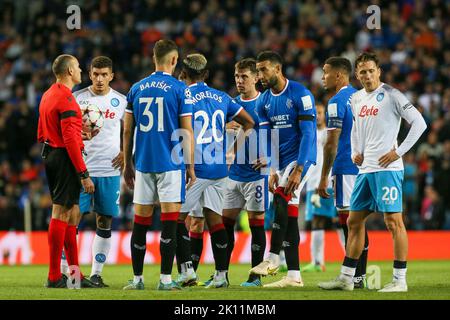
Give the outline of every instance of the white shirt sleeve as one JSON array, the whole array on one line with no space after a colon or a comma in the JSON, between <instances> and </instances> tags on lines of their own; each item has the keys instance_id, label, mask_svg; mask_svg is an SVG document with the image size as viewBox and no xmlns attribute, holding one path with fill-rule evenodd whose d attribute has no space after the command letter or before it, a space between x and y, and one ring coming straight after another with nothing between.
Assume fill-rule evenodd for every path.
<instances>
[{"instance_id":1,"label":"white shirt sleeve","mask_svg":"<svg viewBox=\"0 0 450 320\"><path fill-rule=\"evenodd\" d=\"M418 140L425 130L426 130L427 126L423 117L420 113L409 101L400 91L394 89L393 96L397 110L402 118L406 120L411 126L407 136L400 146L397 148L396 153L401 157L411 149Z\"/></svg>"},{"instance_id":2,"label":"white shirt sleeve","mask_svg":"<svg viewBox=\"0 0 450 320\"><path fill-rule=\"evenodd\" d=\"M351 155L352 161L356 154L362 154L362 149L361 142L357 128L356 122L355 119L355 111L352 103L351 102L351 107L353 116L353 120L351 134Z\"/></svg>"}]
</instances>

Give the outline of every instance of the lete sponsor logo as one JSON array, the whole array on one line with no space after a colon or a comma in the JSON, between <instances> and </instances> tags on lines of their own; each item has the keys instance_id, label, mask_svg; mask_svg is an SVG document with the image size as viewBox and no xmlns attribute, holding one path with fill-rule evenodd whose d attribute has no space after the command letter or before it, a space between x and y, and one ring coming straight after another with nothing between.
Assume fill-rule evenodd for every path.
<instances>
[{"instance_id":1,"label":"lete sponsor logo","mask_svg":"<svg viewBox=\"0 0 450 320\"><path fill-rule=\"evenodd\" d=\"M359 115L359 117L361 117L363 118L367 116L367 117L372 116L376 116L378 113L379 109L374 106L370 107L370 108L365 105L361 108Z\"/></svg>"}]
</instances>

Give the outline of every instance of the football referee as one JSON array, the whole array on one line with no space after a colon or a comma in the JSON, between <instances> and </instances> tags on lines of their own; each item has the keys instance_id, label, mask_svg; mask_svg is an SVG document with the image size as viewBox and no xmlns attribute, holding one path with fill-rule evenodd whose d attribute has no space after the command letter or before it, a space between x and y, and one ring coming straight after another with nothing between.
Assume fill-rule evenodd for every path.
<instances>
[{"instance_id":1,"label":"football referee","mask_svg":"<svg viewBox=\"0 0 450 320\"><path fill-rule=\"evenodd\" d=\"M70 227L77 223L72 215L73 208L79 204L79 194L82 186L87 193L94 193L94 185L89 176L82 154L84 148L83 139L90 139L88 134L82 134L82 120L80 108L72 94L72 88L81 82L81 71L77 59L70 55L64 54L57 57L53 63L52 69L57 81L43 95L39 108L38 141L43 143L42 156L44 160L46 174L53 204L52 211L52 218L49 225L48 238L50 261L47 288L67 288L67 278L60 273L60 262L63 245L70 265L78 266L78 256L76 240L76 228Z\"/></svg>"}]
</instances>

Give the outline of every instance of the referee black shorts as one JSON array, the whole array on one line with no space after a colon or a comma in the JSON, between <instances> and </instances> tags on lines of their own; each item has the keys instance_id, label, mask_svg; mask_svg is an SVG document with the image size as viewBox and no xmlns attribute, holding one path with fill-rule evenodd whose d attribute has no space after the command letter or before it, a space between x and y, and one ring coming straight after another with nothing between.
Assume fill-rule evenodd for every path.
<instances>
[{"instance_id":1,"label":"referee black shorts","mask_svg":"<svg viewBox=\"0 0 450 320\"><path fill-rule=\"evenodd\" d=\"M51 148L49 153L44 161L47 178L51 196L53 203L67 207L70 207L79 203L80 192L82 187L79 175L71 161L67 151L65 148Z\"/></svg>"}]
</instances>

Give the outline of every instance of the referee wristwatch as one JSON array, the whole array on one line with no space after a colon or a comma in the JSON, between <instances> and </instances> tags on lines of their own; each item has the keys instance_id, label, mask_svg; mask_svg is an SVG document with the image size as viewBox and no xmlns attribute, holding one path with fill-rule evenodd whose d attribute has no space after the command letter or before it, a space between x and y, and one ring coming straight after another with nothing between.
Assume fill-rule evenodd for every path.
<instances>
[{"instance_id":1,"label":"referee wristwatch","mask_svg":"<svg viewBox=\"0 0 450 320\"><path fill-rule=\"evenodd\" d=\"M88 170L86 170L84 171L79 173L79 177L82 179L87 179L89 177L89 173Z\"/></svg>"}]
</instances>

